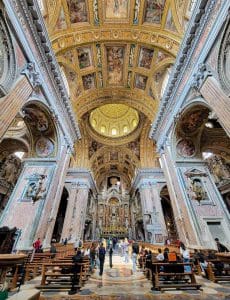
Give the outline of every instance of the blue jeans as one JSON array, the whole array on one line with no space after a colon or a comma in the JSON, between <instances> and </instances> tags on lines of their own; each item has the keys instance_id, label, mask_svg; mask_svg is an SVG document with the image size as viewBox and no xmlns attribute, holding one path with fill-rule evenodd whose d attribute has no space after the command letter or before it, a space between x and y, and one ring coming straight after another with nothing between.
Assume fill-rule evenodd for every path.
<instances>
[{"instance_id":1,"label":"blue jeans","mask_svg":"<svg viewBox=\"0 0 230 300\"><path fill-rule=\"evenodd\" d=\"M189 265L185 265L184 268L184 272L187 273L191 272L191 266ZM186 263L190 262L190 259L188 258L183 258L183 262Z\"/></svg>"}]
</instances>

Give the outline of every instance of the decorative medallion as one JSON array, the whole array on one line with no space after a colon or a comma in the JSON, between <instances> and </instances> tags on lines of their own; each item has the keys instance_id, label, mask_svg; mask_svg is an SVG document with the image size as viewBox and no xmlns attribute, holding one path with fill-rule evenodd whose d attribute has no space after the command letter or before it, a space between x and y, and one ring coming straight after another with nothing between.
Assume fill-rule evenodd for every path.
<instances>
[{"instance_id":1,"label":"decorative medallion","mask_svg":"<svg viewBox=\"0 0 230 300\"><path fill-rule=\"evenodd\" d=\"M192 157L195 153L195 146L192 140L187 138L180 140L177 145L176 147L178 154L184 157Z\"/></svg>"},{"instance_id":2,"label":"decorative medallion","mask_svg":"<svg viewBox=\"0 0 230 300\"><path fill-rule=\"evenodd\" d=\"M53 142L49 139L44 137L42 137L38 139L35 146L36 154L40 157L46 157L50 156L53 152L54 150L54 146Z\"/></svg>"}]
</instances>

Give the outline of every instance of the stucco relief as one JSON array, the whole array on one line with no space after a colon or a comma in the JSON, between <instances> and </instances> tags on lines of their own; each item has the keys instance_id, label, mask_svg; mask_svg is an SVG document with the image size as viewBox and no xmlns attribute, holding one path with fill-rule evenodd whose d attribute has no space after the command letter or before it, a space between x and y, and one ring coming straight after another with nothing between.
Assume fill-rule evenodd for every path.
<instances>
[{"instance_id":1,"label":"stucco relief","mask_svg":"<svg viewBox=\"0 0 230 300\"><path fill-rule=\"evenodd\" d=\"M226 23L224 33L222 38L221 45L219 53L218 62L218 68L220 80L225 91L230 92L230 21L229 16L226 21Z\"/></svg>"}]
</instances>

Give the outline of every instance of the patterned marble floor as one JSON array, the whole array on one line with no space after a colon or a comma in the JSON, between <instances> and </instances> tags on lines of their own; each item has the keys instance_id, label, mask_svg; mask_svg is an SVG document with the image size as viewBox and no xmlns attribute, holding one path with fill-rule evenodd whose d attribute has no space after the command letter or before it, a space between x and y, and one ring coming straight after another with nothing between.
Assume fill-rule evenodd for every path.
<instances>
[{"instance_id":1,"label":"patterned marble floor","mask_svg":"<svg viewBox=\"0 0 230 300\"><path fill-rule=\"evenodd\" d=\"M109 266L108 256L106 259L104 267L104 272L102 276L99 276L98 268L78 294L73 296L68 296L67 292L53 293L51 292L42 294L44 300L56 300L79 299L86 300L84 299L109 300L125 300L164 299L174 299L178 300L187 299L185 300L194 299L217 300L230 300L230 285L216 284L197 276L197 281L202 284L202 290L200 291L195 290L185 291L179 291L173 290L161 292L155 291L151 291L151 282L146 279L142 272L138 269L134 274L132 271L132 267L131 260L129 263L125 263L122 257L115 255L113 258L113 266L112 270Z\"/></svg>"}]
</instances>

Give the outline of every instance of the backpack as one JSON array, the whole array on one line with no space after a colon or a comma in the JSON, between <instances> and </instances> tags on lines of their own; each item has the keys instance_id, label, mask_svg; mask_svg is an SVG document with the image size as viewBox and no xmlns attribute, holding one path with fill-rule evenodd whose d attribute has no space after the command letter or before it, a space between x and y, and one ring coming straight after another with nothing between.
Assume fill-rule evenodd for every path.
<instances>
[{"instance_id":1,"label":"backpack","mask_svg":"<svg viewBox=\"0 0 230 300\"><path fill-rule=\"evenodd\" d=\"M99 250L99 256L105 256L105 248L104 247L100 247Z\"/></svg>"}]
</instances>

